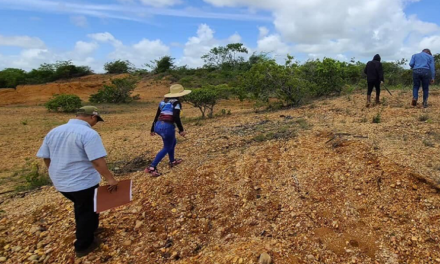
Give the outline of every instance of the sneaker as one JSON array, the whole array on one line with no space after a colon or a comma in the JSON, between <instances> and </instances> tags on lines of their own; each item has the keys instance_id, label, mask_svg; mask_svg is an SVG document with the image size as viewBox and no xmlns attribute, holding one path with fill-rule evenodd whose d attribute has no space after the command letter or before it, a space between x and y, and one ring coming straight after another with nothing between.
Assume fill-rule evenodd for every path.
<instances>
[{"instance_id":1,"label":"sneaker","mask_svg":"<svg viewBox=\"0 0 440 264\"><path fill-rule=\"evenodd\" d=\"M147 173L149 173L152 175L150 176L156 177L161 176L161 173L158 172L157 168L153 167L149 167L145 169L146 174Z\"/></svg>"},{"instance_id":2,"label":"sneaker","mask_svg":"<svg viewBox=\"0 0 440 264\"><path fill-rule=\"evenodd\" d=\"M169 164L171 168L178 165L184 161L181 159L175 159L174 161L169 163Z\"/></svg>"},{"instance_id":3,"label":"sneaker","mask_svg":"<svg viewBox=\"0 0 440 264\"><path fill-rule=\"evenodd\" d=\"M92 243L87 249L80 251L76 251L76 257L79 258L86 256L90 253L94 251L95 249L99 248L100 245L102 241L99 238L95 237L93 242Z\"/></svg>"},{"instance_id":4,"label":"sneaker","mask_svg":"<svg viewBox=\"0 0 440 264\"><path fill-rule=\"evenodd\" d=\"M423 107L426 108L428 107L428 105L427 101L424 101L423 103Z\"/></svg>"},{"instance_id":5,"label":"sneaker","mask_svg":"<svg viewBox=\"0 0 440 264\"><path fill-rule=\"evenodd\" d=\"M416 106L417 104L417 99L414 99L413 97L411 104L412 106Z\"/></svg>"}]
</instances>

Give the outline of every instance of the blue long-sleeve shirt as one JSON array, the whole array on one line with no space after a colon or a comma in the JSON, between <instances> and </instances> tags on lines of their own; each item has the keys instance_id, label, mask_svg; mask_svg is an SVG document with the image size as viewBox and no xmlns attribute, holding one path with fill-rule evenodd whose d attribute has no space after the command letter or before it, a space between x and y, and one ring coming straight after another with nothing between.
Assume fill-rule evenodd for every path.
<instances>
[{"instance_id":1,"label":"blue long-sleeve shirt","mask_svg":"<svg viewBox=\"0 0 440 264\"><path fill-rule=\"evenodd\" d=\"M409 64L412 70L413 69L426 69L430 70L432 75L432 79L436 78L435 77L435 69L434 58L430 55L424 52L422 52L413 55Z\"/></svg>"}]
</instances>

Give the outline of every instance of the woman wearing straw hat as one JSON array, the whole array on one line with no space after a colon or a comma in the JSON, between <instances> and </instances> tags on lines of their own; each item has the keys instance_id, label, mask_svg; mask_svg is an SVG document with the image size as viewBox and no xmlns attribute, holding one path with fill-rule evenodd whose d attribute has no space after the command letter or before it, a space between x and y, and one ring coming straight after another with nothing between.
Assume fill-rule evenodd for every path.
<instances>
[{"instance_id":1,"label":"woman wearing straw hat","mask_svg":"<svg viewBox=\"0 0 440 264\"><path fill-rule=\"evenodd\" d=\"M146 168L146 172L156 177L162 175L157 171L157 166L162 159L168 154L170 167L176 166L182 162L182 159L175 159L174 152L176 144L175 129L175 125L177 125L180 135L184 137L185 133L180 118L180 114L182 107L179 98L190 93L190 90L184 90L183 86L179 84L170 85L170 93L164 95L164 100L159 105L151 130L151 134L153 137L156 133L162 137L164 145L148 168Z\"/></svg>"}]
</instances>

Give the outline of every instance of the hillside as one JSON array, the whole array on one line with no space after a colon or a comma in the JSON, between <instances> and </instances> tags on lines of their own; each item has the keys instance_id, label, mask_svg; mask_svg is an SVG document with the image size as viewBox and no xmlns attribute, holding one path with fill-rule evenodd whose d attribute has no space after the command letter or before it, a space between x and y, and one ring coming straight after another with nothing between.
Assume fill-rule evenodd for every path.
<instances>
[{"instance_id":1,"label":"hillside","mask_svg":"<svg viewBox=\"0 0 440 264\"><path fill-rule=\"evenodd\" d=\"M34 260L47 263L257 263L259 254L267 252L276 263L440 263L439 195L436 187L440 179L439 147L440 142L439 89L432 90L429 109L409 107L411 94L409 90L393 91L393 96L386 95L383 105L370 108L364 108L365 95L357 93L336 98L321 99L303 107L269 112L255 112L250 102L226 101L216 106L217 118L200 120L198 110L184 104L183 122L188 134L186 138L179 138L176 153L185 162L170 170L165 159L158 167L165 175L153 179L141 171L161 147L161 139L148 134L160 97L167 92L168 82L143 81L135 93L141 93L142 100L129 106L101 105L106 122L97 126L109 154L108 160L120 179L131 178L134 182L133 202L129 205L101 214L101 226L107 229L101 235L104 241L99 251L83 259L75 260L72 244L74 240L74 223L72 205L50 186L23 195L3 198L0 207L0 256L5 263L29 263ZM0 169L3 182L28 163L38 160L34 156L45 134L52 128L67 121L72 115L48 113L42 106L8 106L1 107L0 151L4 157ZM221 115L221 109L231 110L231 115ZM380 115L380 123L371 122Z\"/></svg>"},{"instance_id":2,"label":"hillside","mask_svg":"<svg viewBox=\"0 0 440 264\"><path fill-rule=\"evenodd\" d=\"M34 105L43 103L47 101L55 94L76 94L83 100L87 100L90 95L97 92L105 83L109 83L110 78L120 78L125 76L124 74L116 75L110 75L96 74L68 80L62 80L55 82L46 84L34 85L19 85L16 89L8 88L0 89L0 106L18 104Z\"/></svg>"}]
</instances>

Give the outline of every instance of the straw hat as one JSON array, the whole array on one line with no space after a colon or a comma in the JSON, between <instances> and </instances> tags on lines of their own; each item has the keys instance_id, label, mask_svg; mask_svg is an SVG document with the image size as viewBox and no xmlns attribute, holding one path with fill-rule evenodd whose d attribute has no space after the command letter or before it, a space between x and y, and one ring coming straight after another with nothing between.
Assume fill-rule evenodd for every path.
<instances>
[{"instance_id":1,"label":"straw hat","mask_svg":"<svg viewBox=\"0 0 440 264\"><path fill-rule=\"evenodd\" d=\"M184 88L182 85L178 84L174 84L170 86L170 93L164 95L165 98L169 98L180 97L188 94L191 93L191 90L184 90Z\"/></svg>"}]
</instances>

